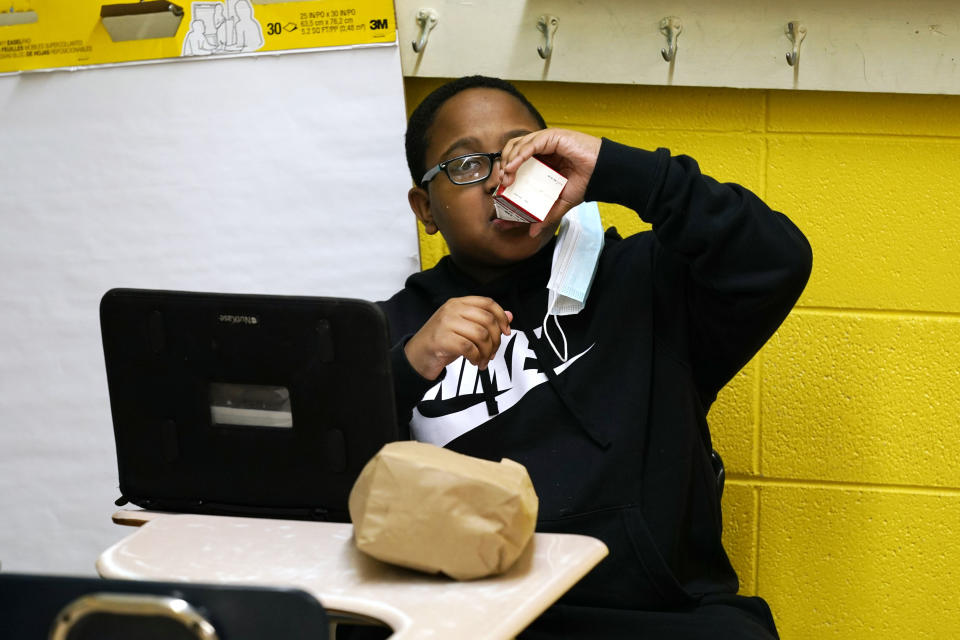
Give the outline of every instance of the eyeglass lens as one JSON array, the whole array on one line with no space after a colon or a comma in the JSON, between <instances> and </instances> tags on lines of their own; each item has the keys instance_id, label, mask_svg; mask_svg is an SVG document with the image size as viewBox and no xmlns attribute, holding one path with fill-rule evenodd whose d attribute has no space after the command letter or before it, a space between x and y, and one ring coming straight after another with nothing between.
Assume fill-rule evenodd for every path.
<instances>
[{"instance_id":1,"label":"eyeglass lens","mask_svg":"<svg viewBox=\"0 0 960 640\"><path fill-rule=\"evenodd\" d=\"M451 160L446 166L446 171L448 175L453 182L458 184L481 181L489 177L492 167L492 162L489 156L483 155L473 155Z\"/></svg>"}]
</instances>

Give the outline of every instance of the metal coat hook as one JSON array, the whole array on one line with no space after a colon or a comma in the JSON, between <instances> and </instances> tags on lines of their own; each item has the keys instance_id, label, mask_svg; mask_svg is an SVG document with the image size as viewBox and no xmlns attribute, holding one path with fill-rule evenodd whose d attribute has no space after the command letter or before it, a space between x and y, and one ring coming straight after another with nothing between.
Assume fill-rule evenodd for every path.
<instances>
[{"instance_id":1,"label":"metal coat hook","mask_svg":"<svg viewBox=\"0 0 960 640\"><path fill-rule=\"evenodd\" d=\"M681 19L675 16L664 17L660 22L659 29L667 38L667 48L661 50L662 57L668 62L672 62L675 58L677 51L679 34L682 32L683 27Z\"/></svg>"},{"instance_id":2,"label":"metal coat hook","mask_svg":"<svg viewBox=\"0 0 960 640\"><path fill-rule=\"evenodd\" d=\"M799 50L802 42L807 32L806 27L797 21L789 21L785 28L785 32L788 38L793 44L792 52L786 52L786 60L790 66L796 66L799 61Z\"/></svg>"},{"instance_id":3,"label":"metal coat hook","mask_svg":"<svg viewBox=\"0 0 960 640\"><path fill-rule=\"evenodd\" d=\"M553 45L553 37L557 30L559 22L557 17L550 15L542 15L538 17L537 24L538 30L542 32L544 37L544 45L538 46L537 51L541 58L546 59L551 57Z\"/></svg>"},{"instance_id":4,"label":"metal coat hook","mask_svg":"<svg viewBox=\"0 0 960 640\"><path fill-rule=\"evenodd\" d=\"M412 47L415 53L419 53L425 48L430 32L436 25L438 21L438 15L436 11L429 8L418 10L416 17L416 21L420 28L420 33L418 39L412 42Z\"/></svg>"}]
</instances>

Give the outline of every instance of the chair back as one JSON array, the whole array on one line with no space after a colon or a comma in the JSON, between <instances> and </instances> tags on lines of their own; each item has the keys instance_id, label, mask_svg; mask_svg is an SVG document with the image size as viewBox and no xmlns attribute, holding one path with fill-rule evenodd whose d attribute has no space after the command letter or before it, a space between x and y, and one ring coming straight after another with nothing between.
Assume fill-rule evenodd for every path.
<instances>
[{"instance_id":1,"label":"chair back","mask_svg":"<svg viewBox=\"0 0 960 640\"><path fill-rule=\"evenodd\" d=\"M142 640L262 640L275 638L325 640L329 637L329 623L324 607L313 597L300 589L215 585L0 573L0 638L7 640L117 640L135 638Z\"/></svg>"}]
</instances>

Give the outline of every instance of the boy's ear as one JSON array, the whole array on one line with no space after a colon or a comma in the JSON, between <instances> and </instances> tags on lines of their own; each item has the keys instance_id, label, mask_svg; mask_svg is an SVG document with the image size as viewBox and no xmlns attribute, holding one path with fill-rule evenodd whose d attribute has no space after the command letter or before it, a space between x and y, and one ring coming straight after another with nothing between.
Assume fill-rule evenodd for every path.
<instances>
[{"instance_id":1,"label":"boy's ear","mask_svg":"<svg viewBox=\"0 0 960 640\"><path fill-rule=\"evenodd\" d=\"M424 225L426 233L432 235L438 233L438 228L432 217L430 209L430 199L428 191L421 187L413 187L408 192L408 202L413 212L420 222Z\"/></svg>"}]
</instances>

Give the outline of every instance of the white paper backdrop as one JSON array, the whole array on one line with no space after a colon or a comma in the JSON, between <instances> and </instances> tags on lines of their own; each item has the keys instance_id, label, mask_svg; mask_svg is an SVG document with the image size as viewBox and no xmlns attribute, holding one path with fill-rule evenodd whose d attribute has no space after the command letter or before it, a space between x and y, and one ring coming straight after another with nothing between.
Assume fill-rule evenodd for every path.
<instances>
[{"instance_id":1,"label":"white paper backdrop","mask_svg":"<svg viewBox=\"0 0 960 640\"><path fill-rule=\"evenodd\" d=\"M105 290L119 286L209 291L333 295L383 300L418 266L416 227L404 196L409 185L403 153L404 111L399 51L393 46L245 58L192 61L0 77L0 560L4 571L93 574L97 554L128 532L110 522L118 481L98 319L98 303Z\"/></svg>"}]
</instances>

